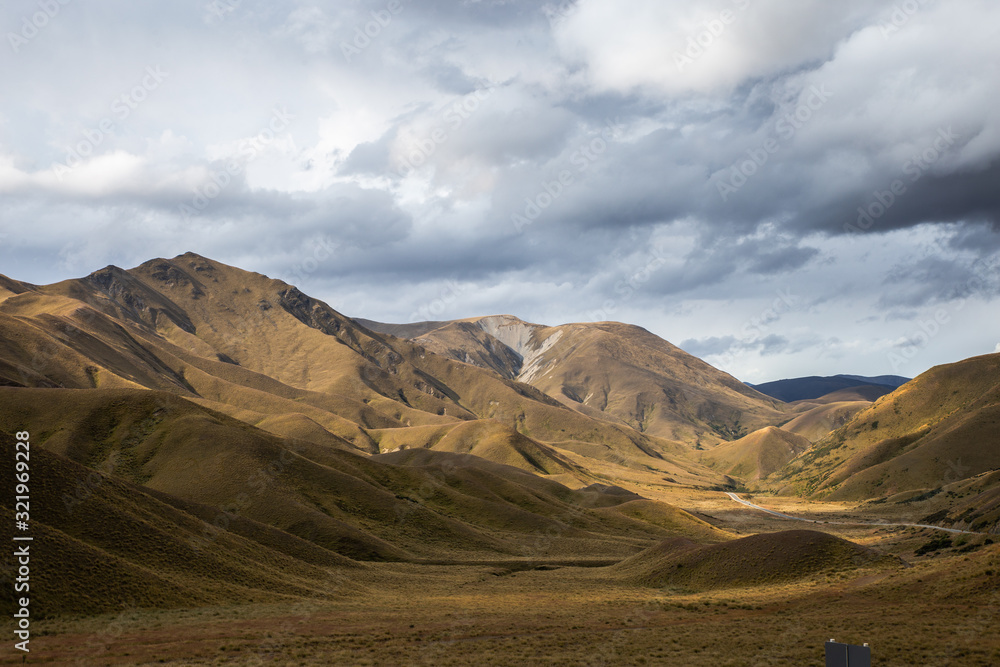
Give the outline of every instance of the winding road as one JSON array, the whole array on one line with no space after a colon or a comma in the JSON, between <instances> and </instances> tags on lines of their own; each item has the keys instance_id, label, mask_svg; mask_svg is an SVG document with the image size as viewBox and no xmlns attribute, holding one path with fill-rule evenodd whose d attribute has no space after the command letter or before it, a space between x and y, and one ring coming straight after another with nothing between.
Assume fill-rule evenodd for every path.
<instances>
[{"instance_id":1,"label":"winding road","mask_svg":"<svg viewBox=\"0 0 1000 667\"><path fill-rule=\"evenodd\" d=\"M798 517L765 508L742 499L733 492L725 492L729 497L736 502L749 507L783 519L819 524L826 524L850 526L895 527L910 527L936 530L954 534L981 535L988 535L990 534L941 527L927 524L866 522L823 521Z\"/></svg>"}]
</instances>

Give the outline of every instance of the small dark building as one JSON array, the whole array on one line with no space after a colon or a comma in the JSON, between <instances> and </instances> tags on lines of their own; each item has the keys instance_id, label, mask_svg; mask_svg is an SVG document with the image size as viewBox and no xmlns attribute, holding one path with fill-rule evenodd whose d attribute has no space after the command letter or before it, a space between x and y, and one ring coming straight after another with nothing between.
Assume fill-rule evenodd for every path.
<instances>
[{"instance_id":1,"label":"small dark building","mask_svg":"<svg viewBox=\"0 0 1000 667\"><path fill-rule=\"evenodd\" d=\"M838 643L832 639L825 644L826 667L871 667L871 651L867 644L860 646Z\"/></svg>"}]
</instances>

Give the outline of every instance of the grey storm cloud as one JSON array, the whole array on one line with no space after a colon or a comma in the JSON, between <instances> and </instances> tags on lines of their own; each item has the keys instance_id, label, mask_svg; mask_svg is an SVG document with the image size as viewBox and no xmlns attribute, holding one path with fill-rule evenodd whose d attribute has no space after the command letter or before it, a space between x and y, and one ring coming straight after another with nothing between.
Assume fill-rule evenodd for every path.
<instances>
[{"instance_id":1,"label":"grey storm cloud","mask_svg":"<svg viewBox=\"0 0 1000 667\"><path fill-rule=\"evenodd\" d=\"M635 1L626 7L608 0L533 2L514 0L311 2L66 3L36 26L37 2L13 0L1 8L0 83L9 92L0 115L0 273L40 282L189 250L298 281L358 315L404 320L427 303L446 302L453 317L504 311L536 320L623 318L687 343L696 354L729 356L731 370L763 379L805 362L813 372L841 372L844 359L884 367L882 352L914 333L905 327L927 309L951 307L955 317L983 318L1000 295L995 279L1000 244L1000 91L997 87L999 6L989 0L902 4L887 0ZM973 354L956 326L936 337L916 366ZM775 294L793 286L803 305L770 318ZM745 336L746 323L772 321L771 329ZM985 330L975 345L993 347L998 332ZM154 86L146 76L151 68L165 74ZM276 129L276 108L289 116Z\"/></svg>"}]
</instances>

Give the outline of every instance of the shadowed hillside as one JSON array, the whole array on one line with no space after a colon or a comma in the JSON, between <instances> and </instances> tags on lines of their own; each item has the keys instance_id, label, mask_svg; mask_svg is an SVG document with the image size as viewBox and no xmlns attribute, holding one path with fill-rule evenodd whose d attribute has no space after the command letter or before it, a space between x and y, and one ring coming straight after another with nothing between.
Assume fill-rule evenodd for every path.
<instances>
[{"instance_id":1,"label":"shadowed hillside","mask_svg":"<svg viewBox=\"0 0 1000 667\"><path fill-rule=\"evenodd\" d=\"M819 574L874 566L890 568L902 565L899 559L825 533L802 530L767 533L704 547L684 538L671 539L627 559L608 569L631 583L670 589L705 590L766 585L797 580Z\"/></svg>"},{"instance_id":2,"label":"shadowed hillside","mask_svg":"<svg viewBox=\"0 0 1000 667\"><path fill-rule=\"evenodd\" d=\"M31 570L32 609L40 618L57 614L90 614L122 610L128 607L172 607L290 599L295 596L321 595L325 582L334 576L351 589L361 588L348 582L348 575L363 565L303 539L242 516L231 516L222 528L213 522L223 513L218 508L206 513L128 481L105 466L98 472L34 444L31 453L31 489L36 508L31 525L33 562L46 564ZM6 431L7 419L2 420L0 449L4 462L13 460L13 432ZM12 523L10 483L5 481L0 516ZM10 596L3 596L5 613L14 605Z\"/></svg>"},{"instance_id":3,"label":"shadowed hillside","mask_svg":"<svg viewBox=\"0 0 1000 667\"><path fill-rule=\"evenodd\" d=\"M365 561L515 557L612 558L625 556L688 525L692 535L725 534L677 509L649 500L616 512L613 508L635 502L637 497L592 490L577 491L530 473L475 457L420 449L372 458L307 442L280 438L171 394L138 390L82 390L1 388L0 429L13 433L14 425L37 424L31 441L45 467L36 487L50 502L63 498L66 511L47 515L45 524L100 550L133 549L138 562L153 562L144 550L160 548L142 537L149 531L168 531L171 544L182 542L161 556L181 569L197 550L214 550L221 536L233 533L312 564L349 564L348 559ZM124 515L138 512L163 514L167 518L136 521ZM111 491L127 495L131 500L101 502ZM145 583L164 594L166 584L151 579ZM184 590L172 590L165 600L181 599ZM120 529L133 532L128 540L116 538Z\"/></svg>"},{"instance_id":4,"label":"shadowed hillside","mask_svg":"<svg viewBox=\"0 0 1000 667\"><path fill-rule=\"evenodd\" d=\"M865 400L853 400L849 401L838 401L818 404L813 401L808 401L797 404L803 411L793 419L781 425L782 429L805 438L811 442L818 442L827 436L833 431L849 423L857 414L871 405L871 401Z\"/></svg>"},{"instance_id":5,"label":"shadowed hillside","mask_svg":"<svg viewBox=\"0 0 1000 667\"><path fill-rule=\"evenodd\" d=\"M921 523L980 533L1000 535L1000 469L952 482L935 489L906 491L870 502L867 506L899 506L907 508L909 513Z\"/></svg>"},{"instance_id":6,"label":"shadowed hillside","mask_svg":"<svg viewBox=\"0 0 1000 667\"><path fill-rule=\"evenodd\" d=\"M381 451L387 452L416 447L424 447L440 451L471 455L523 469L537 474L548 475L564 475L586 481L590 476L586 471L568 460L553 448L532 440L512 429L492 420L477 420L449 424L377 430L373 429L368 432L376 441Z\"/></svg>"}]
</instances>

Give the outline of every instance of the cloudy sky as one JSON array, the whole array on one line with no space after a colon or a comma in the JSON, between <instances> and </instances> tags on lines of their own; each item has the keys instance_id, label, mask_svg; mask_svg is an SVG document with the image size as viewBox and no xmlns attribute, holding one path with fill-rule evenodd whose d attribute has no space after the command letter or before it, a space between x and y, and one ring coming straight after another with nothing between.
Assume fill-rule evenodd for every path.
<instances>
[{"instance_id":1,"label":"cloudy sky","mask_svg":"<svg viewBox=\"0 0 1000 667\"><path fill-rule=\"evenodd\" d=\"M616 319L641 325L747 381L836 373L915 375L934 365L1000 349L1000 4L993 0L582 0L545 3L525 0L354 0L339 2L236 0L153 2L54 0L7 0L0 9L0 274L42 284L190 251L290 281L349 315L398 322L506 313L545 324Z\"/></svg>"}]
</instances>

